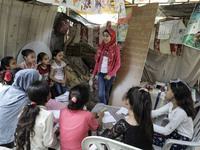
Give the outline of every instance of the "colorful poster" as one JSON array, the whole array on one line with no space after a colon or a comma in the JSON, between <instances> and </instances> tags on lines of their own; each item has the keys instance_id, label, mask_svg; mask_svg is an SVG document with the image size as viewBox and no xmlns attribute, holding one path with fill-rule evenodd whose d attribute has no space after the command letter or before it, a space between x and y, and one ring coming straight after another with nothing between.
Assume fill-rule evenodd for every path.
<instances>
[{"instance_id":1,"label":"colorful poster","mask_svg":"<svg viewBox=\"0 0 200 150\"><path fill-rule=\"evenodd\" d=\"M200 50L200 3L197 3L193 12L190 18L190 20L188 24L187 28L185 32L185 35L182 42L184 45L194 48L198 50Z\"/></svg>"},{"instance_id":2,"label":"colorful poster","mask_svg":"<svg viewBox=\"0 0 200 150\"><path fill-rule=\"evenodd\" d=\"M67 0L67 7L71 8L72 9L79 10L80 12L81 8L81 2L80 1L82 0Z\"/></svg>"},{"instance_id":3,"label":"colorful poster","mask_svg":"<svg viewBox=\"0 0 200 150\"><path fill-rule=\"evenodd\" d=\"M101 0L95 0L95 6L94 13L99 14L103 13L102 12L102 5Z\"/></svg>"},{"instance_id":4,"label":"colorful poster","mask_svg":"<svg viewBox=\"0 0 200 150\"><path fill-rule=\"evenodd\" d=\"M125 40L129 25L130 19L131 19L132 11L132 7L128 7L130 8L126 8L126 16L125 18L121 18L121 20L119 17L118 21L117 36L117 41L119 41L124 42Z\"/></svg>"},{"instance_id":5,"label":"colorful poster","mask_svg":"<svg viewBox=\"0 0 200 150\"><path fill-rule=\"evenodd\" d=\"M107 8L105 9L111 10L111 0L102 0L102 7Z\"/></svg>"},{"instance_id":6,"label":"colorful poster","mask_svg":"<svg viewBox=\"0 0 200 150\"><path fill-rule=\"evenodd\" d=\"M119 18L125 18L126 16L126 12L125 7L124 0L115 0L114 3L114 11L120 12L119 13Z\"/></svg>"},{"instance_id":7,"label":"colorful poster","mask_svg":"<svg viewBox=\"0 0 200 150\"><path fill-rule=\"evenodd\" d=\"M82 9L83 11L94 12L95 2L94 0L83 0L81 1L82 5Z\"/></svg>"}]
</instances>

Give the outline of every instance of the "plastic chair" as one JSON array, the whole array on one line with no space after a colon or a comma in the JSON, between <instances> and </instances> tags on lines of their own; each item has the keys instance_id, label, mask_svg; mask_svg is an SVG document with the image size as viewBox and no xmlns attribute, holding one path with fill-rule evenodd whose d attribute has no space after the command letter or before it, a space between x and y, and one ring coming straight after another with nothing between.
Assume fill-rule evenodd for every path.
<instances>
[{"instance_id":1,"label":"plastic chair","mask_svg":"<svg viewBox=\"0 0 200 150\"><path fill-rule=\"evenodd\" d=\"M142 150L140 149L118 141L103 137L97 136L88 136L90 137L86 137L82 142L82 149L85 150Z\"/></svg>"},{"instance_id":2,"label":"plastic chair","mask_svg":"<svg viewBox=\"0 0 200 150\"><path fill-rule=\"evenodd\" d=\"M169 150L173 144L185 145L189 147L185 148L188 150L194 150L196 146L197 147L200 147L200 141L199 143L200 137L200 108L199 110L195 117L193 122L194 126L194 132L193 136L192 141L188 142L189 141L184 141L172 139L168 139L165 143L163 147L164 148L161 148L157 146L153 145L154 149L157 150L161 149L164 150ZM199 102L195 104L194 107L195 109L199 107L200 107L200 102Z\"/></svg>"}]
</instances>

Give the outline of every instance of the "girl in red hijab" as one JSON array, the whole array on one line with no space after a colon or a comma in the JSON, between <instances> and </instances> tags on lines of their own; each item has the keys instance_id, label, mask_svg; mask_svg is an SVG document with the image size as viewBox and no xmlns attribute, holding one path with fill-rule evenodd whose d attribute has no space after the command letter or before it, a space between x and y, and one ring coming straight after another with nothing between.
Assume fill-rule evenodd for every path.
<instances>
[{"instance_id":1,"label":"girl in red hijab","mask_svg":"<svg viewBox=\"0 0 200 150\"><path fill-rule=\"evenodd\" d=\"M116 44L116 34L114 30L110 28L108 28L103 31L103 40L98 49L95 56L95 60L96 62L92 77L91 76L92 80L97 72L98 72L98 95L101 103L108 104L110 88L114 79L115 79L116 73L120 67L121 62L120 57L120 52L119 48Z\"/></svg>"}]
</instances>

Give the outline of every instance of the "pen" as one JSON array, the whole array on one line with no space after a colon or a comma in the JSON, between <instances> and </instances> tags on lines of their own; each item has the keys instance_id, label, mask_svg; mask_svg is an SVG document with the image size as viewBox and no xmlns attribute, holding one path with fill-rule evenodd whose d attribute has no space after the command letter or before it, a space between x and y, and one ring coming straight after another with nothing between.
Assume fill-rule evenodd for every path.
<instances>
[{"instance_id":1,"label":"pen","mask_svg":"<svg viewBox=\"0 0 200 150\"><path fill-rule=\"evenodd\" d=\"M106 107L99 112L102 112L108 108Z\"/></svg>"}]
</instances>

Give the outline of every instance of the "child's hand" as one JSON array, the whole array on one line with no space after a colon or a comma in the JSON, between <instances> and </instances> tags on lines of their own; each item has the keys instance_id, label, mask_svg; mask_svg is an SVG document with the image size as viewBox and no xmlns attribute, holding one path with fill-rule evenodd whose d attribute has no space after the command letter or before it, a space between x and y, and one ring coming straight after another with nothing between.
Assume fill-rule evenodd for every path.
<instances>
[{"instance_id":1,"label":"child's hand","mask_svg":"<svg viewBox=\"0 0 200 150\"><path fill-rule=\"evenodd\" d=\"M109 80L112 78L108 75L107 74L104 78L104 79Z\"/></svg>"},{"instance_id":2,"label":"child's hand","mask_svg":"<svg viewBox=\"0 0 200 150\"><path fill-rule=\"evenodd\" d=\"M97 112L94 112L92 113L95 118L98 118L99 117Z\"/></svg>"},{"instance_id":3,"label":"child's hand","mask_svg":"<svg viewBox=\"0 0 200 150\"><path fill-rule=\"evenodd\" d=\"M50 85L48 86L52 87L54 84L51 80L50 82Z\"/></svg>"},{"instance_id":4,"label":"child's hand","mask_svg":"<svg viewBox=\"0 0 200 150\"><path fill-rule=\"evenodd\" d=\"M104 110L102 113L101 110L99 113L99 117L103 118L104 114Z\"/></svg>"}]
</instances>

